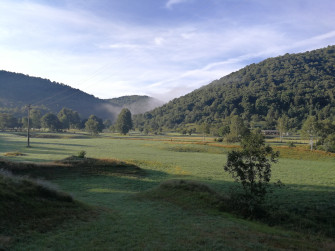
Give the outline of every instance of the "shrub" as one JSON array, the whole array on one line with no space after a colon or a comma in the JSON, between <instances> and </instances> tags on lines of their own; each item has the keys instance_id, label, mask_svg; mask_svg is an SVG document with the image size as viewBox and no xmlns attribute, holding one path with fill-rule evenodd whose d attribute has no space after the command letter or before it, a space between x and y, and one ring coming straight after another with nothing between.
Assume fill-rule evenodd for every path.
<instances>
[{"instance_id":1,"label":"shrub","mask_svg":"<svg viewBox=\"0 0 335 251\"><path fill-rule=\"evenodd\" d=\"M335 150L335 134L331 134L325 139L324 144L324 149L328 152L333 152L334 154Z\"/></svg>"},{"instance_id":2,"label":"shrub","mask_svg":"<svg viewBox=\"0 0 335 251\"><path fill-rule=\"evenodd\" d=\"M291 148L293 147L295 147L297 146L293 143L295 142L289 142L288 141L287 146Z\"/></svg>"},{"instance_id":3,"label":"shrub","mask_svg":"<svg viewBox=\"0 0 335 251\"><path fill-rule=\"evenodd\" d=\"M86 151L82 150L83 151L79 151L77 155L78 158L85 158L86 156Z\"/></svg>"}]
</instances>

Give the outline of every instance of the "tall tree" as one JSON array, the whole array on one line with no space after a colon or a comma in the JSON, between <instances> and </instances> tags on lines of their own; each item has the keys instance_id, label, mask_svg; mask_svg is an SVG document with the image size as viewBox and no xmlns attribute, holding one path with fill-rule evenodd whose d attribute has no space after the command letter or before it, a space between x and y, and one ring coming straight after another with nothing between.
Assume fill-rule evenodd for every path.
<instances>
[{"instance_id":1,"label":"tall tree","mask_svg":"<svg viewBox=\"0 0 335 251\"><path fill-rule=\"evenodd\" d=\"M59 119L63 126L63 128L69 129L72 128L79 128L81 120L80 121L79 113L70 109L66 108L62 108L62 109L57 115L58 119Z\"/></svg>"},{"instance_id":2,"label":"tall tree","mask_svg":"<svg viewBox=\"0 0 335 251\"><path fill-rule=\"evenodd\" d=\"M203 134L203 141L205 141L206 134L207 136L210 132L210 124L209 124L205 122L201 124L200 129L200 130Z\"/></svg>"},{"instance_id":3,"label":"tall tree","mask_svg":"<svg viewBox=\"0 0 335 251\"><path fill-rule=\"evenodd\" d=\"M98 121L94 120L96 119L90 118L86 121L85 126L85 130L91 134L92 135L98 135L99 133L99 125Z\"/></svg>"},{"instance_id":4,"label":"tall tree","mask_svg":"<svg viewBox=\"0 0 335 251\"><path fill-rule=\"evenodd\" d=\"M55 114L51 113L46 113L41 119L41 124L43 128L47 128L51 131L57 131L61 129L62 127L62 125L58 118Z\"/></svg>"},{"instance_id":5,"label":"tall tree","mask_svg":"<svg viewBox=\"0 0 335 251\"><path fill-rule=\"evenodd\" d=\"M239 142L242 136L246 135L249 131L247 127L244 125L244 121L243 120L240 116L236 115L232 115L230 118L229 133L226 137L226 140L230 142Z\"/></svg>"},{"instance_id":6,"label":"tall tree","mask_svg":"<svg viewBox=\"0 0 335 251\"><path fill-rule=\"evenodd\" d=\"M284 113L284 115L280 117L277 121L277 125L276 127L280 134L280 142L282 142L283 134L287 132L288 126L288 118Z\"/></svg>"},{"instance_id":7,"label":"tall tree","mask_svg":"<svg viewBox=\"0 0 335 251\"><path fill-rule=\"evenodd\" d=\"M98 122L98 132L102 132L102 131L105 127L103 123L103 120L100 118L94 115L90 115L89 119L92 119Z\"/></svg>"},{"instance_id":8,"label":"tall tree","mask_svg":"<svg viewBox=\"0 0 335 251\"><path fill-rule=\"evenodd\" d=\"M125 135L126 134L132 129L133 125L132 119L131 117L131 113L129 109L125 108L123 108L118 116L116 124L116 127L117 129L120 133Z\"/></svg>"},{"instance_id":9,"label":"tall tree","mask_svg":"<svg viewBox=\"0 0 335 251\"><path fill-rule=\"evenodd\" d=\"M313 148L314 140L317 136L318 130L318 123L315 117L316 116L309 116L305 121L303 124L301 131L301 136L310 140L310 149L312 152Z\"/></svg>"},{"instance_id":10,"label":"tall tree","mask_svg":"<svg viewBox=\"0 0 335 251\"><path fill-rule=\"evenodd\" d=\"M85 130L89 132L91 135L95 135L99 134L100 131L101 133L104 127L102 120L94 115L91 115L87 121L85 123Z\"/></svg>"},{"instance_id":11,"label":"tall tree","mask_svg":"<svg viewBox=\"0 0 335 251\"><path fill-rule=\"evenodd\" d=\"M0 129L13 128L17 126L18 125L17 120L18 119L14 118L11 114L4 113L0 113Z\"/></svg>"},{"instance_id":12,"label":"tall tree","mask_svg":"<svg viewBox=\"0 0 335 251\"><path fill-rule=\"evenodd\" d=\"M31 127L34 128L40 128L41 126L41 111L36 109L32 109L30 112L30 119Z\"/></svg>"}]
</instances>

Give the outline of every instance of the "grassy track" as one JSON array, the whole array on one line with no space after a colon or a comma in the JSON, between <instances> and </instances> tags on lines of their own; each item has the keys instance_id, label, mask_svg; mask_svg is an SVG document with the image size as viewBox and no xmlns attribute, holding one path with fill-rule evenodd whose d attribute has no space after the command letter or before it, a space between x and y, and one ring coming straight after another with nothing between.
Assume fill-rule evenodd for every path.
<instances>
[{"instance_id":1,"label":"grassy track","mask_svg":"<svg viewBox=\"0 0 335 251\"><path fill-rule=\"evenodd\" d=\"M26 148L26 142L24 137L8 134L0 134L0 157L9 152L19 152L25 155L5 158L17 161L33 161L42 162L62 159L85 149L88 157L101 158L114 158L133 162L145 170L147 174L143 177L126 177L113 175L81 176L57 175L53 181L79 201L104 208L100 216L96 221L80 222L74 225L65 225L60 229L45 233L35 233L31 238L16 244L15 249L20 250L24 249L87 250L125 249L150 250L159 249L163 250L180 249L198 250L239 249L264 250L281 248L306 250L322 248L332 250L334 243L317 236L293 233L268 227L261 224L237 219L227 214L193 209L187 210L173 204L162 201L138 199L137 194L158 186L159 183L168 179L190 179L207 184L220 193L226 192L233 185L232 180L222 169L226 159L227 148L201 144L201 139L192 141L179 138L158 138L137 139L104 137L94 138L33 138L31 142L32 148ZM273 168L273 181L280 179L286 186L280 190L275 190L269 200L284 211L296 211L314 209L318 207L331 217L327 224L334 226L335 222L332 205L335 200L335 159L331 156L309 159L300 153L301 159L297 158L298 153L289 153L285 148L286 153Z\"/></svg>"}]
</instances>

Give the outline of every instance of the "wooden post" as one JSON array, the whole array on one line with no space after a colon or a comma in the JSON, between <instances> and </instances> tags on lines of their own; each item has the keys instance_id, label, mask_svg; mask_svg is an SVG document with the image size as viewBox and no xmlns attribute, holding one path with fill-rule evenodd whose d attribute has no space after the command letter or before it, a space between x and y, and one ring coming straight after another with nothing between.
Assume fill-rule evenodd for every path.
<instances>
[{"instance_id":1,"label":"wooden post","mask_svg":"<svg viewBox=\"0 0 335 251\"><path fill-rule=\"evenodd\" d=\"M28 115L27 126L27 147L30 147L30 112L31 106L30 103L27 107L28 111Z\"/></svg>"}]
</instances>

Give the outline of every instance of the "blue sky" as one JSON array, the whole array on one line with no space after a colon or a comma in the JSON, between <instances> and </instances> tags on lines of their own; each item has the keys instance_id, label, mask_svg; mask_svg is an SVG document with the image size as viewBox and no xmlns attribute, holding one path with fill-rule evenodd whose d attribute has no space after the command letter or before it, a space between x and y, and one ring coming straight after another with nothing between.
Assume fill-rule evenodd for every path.
<instances>
[{"instance_id":1,"label":"blue sky","mask_svg":"<svg viewBox=\"0 0 335 251\"><path fill-rule=\"evenodd\" d=\"M108 98L136 94L153 96L165 101L178 97L252 63L256 63L264 59L290 53L297 53L324 47L335 44L335 0L169 0L0 0L0 69L45 78L77 88L101 98Z\"/></svg>"}]
</instances>

